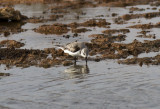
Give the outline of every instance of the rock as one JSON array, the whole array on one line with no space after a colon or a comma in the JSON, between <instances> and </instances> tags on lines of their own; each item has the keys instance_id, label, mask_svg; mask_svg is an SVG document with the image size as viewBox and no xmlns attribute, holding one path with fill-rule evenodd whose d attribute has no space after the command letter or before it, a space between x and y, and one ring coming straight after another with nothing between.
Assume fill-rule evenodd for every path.
<instances>
[{"instance_id":1,"label":"rock","mask_svg":"<svg viewBox=\"0 0 160 109\"><path fill-rule=\"evenodd\" d=\"M130 32L130 30L128 29L109 29L111 30L106 30L102 31L102 33L107 34L112 34L121 32L121 33L125 34Z\"/></svg>"},{"instance_id":2,"label":"rock","mask_svg":"<svg viewBox=\"0 0 160 109\"><path fill-rule=\"evenodd\" d=\"M10 76L10 73L0 73L0 76Z\"/></svg>"},{"instance_id":3,"label":"rock","mask_svg":"<svg viewBox=\"0 0 160 109\"><path fill-rule=\"evenodd\" d=\"M91 34L93 35L89 35L88 37L97 38L103 38L108 37L106 35L102 34Z\"/></svg>"},{"instance_id":4,"label":"rock","mask_svg":"<svg viewBox=\"0 0 160 109\"><path fill-rule=\"evenodd\" d=\"M91 19L87 21L79 24L80 26L89 27L96 27L94 26L102 27L106 27L106 25L110 25L112 24L108 22L107 23L105 19L97 19L99 20L93 19Z\"/></svg>"},{"instance_id":5,"label":"rock","mask_svg":"<svg viewBox=\"0 0 160 109\"><path fill-rule=\"evenodd\" d=\"M56 21L58 19L63 17L63 15L51 15L50 18L51 20Z\"/></svg>"},{"instance_id":6,"label":"rock","mask_svg":"<svg viewBox=\"0 0 160 109\"><path fill-rule=\"evenodd\" d=\"M127 14L123 15L118 18L116 18L116 22L119 18L119 20L123 20L122 19L127 21L132 19L141 18L152 19L150 18L159 17L160 16L160 12L148 12L150 13L136 14Z\"/></svg>"},{"instance_id":7,"label":"rock","mask_svg":"<svg viewBox=\"0 0 160 109\"><path fill-rule=\"evenodd\" d=\"M0 26L0 34L2 34L6 37L10 35L11 34L15 34L26 31L28 29L23 29L21 28L23 24L24 26L25 22L20 22L22 21L18 22L17 21L15 22L11 22L5 21L7 22L3 21L1 23L1 19L0 21L1 25Z\"/></svg>"},{"instance_id":8,"label":"rock","mask_svg":"<svg viewBox=\"0 0 160 109\"><path fill-rule=\"evenodd\" d=\"M127 27L129 28L133 28L140 29L138 28L143 29L150 29L154 27L156 27L152 24L136 24L138 25L134 25Z\"/></svg>"},{"instance_id":9,"label":"rock","mask_svg":"<svg viewBox=\"0 0 160 109\"><path fill-rule=\"evenodd\" d=\"M136 7L132 7L129 9L131 13L132 10L132 12L135 11L145 11L145 9Z\"/></svg>"},{"instance_id":10,"label":"rock","mask_svg":"<svg viewBox=\"0 0 160 109\"><path fill-rule=\"evenodd\" d=\"M135 37L147 38L151 38L155 39L156 38L155 34L151 34L147 35L139 35Z\"/></svg>"},{"instance_id":11,"label":"rock","mask_svg":"<svg viewBox=\"0 0 160 109\"><path fill-rule=\"evenodd\" d=\"M114 17L118 15L117 13L112 13L112 17Z\"/></svg>"},{"instance_id":12,"label":"rock","mask_svg":"<svg viewBox=\"0 0 160 109\"><path fill-rule=\"evenodd\" d=\"M31 23L41 23L46 22L46 19L36 18L37 17L33 17L26 20L28 21L26 22Z\"/></svg>"},{"instance_id":13,"label":"rock","mask_svg":"<svg viewBox=\"0 0 160 109\"><path fill-rule=\"evenodd\" d=\"M25 45L23 44L25 43L18 42L14 40L4 40L0 42L0 44L6 47L11 48L19 48Z\"/></svg>"},{"instance_id":14,"label":"rock","mask_svg":"<svg viewBox=\"0 0 160 109\"><path fill-rule=\"evenodd\" d=\"M60 35L65 34L70 30L66 27L68 26L64 24L54 24L52 25L43 25L36 29L34 29L34 31L42 34L55 34Z\"/></svg>"},{"instance_id":15,"label":"rock","mask_svg":"<svg viewBox=\"0 0 160 109\"><path fill-rule=\"evenodd\" d=\"M6 8L1 8L0 11L0 20L13 21L20 21L26 19L27 19L27 17L23 15L21 15L20 11L18 11L13 8L9 7L4 7Z\"/></svg>"},{"instance_id":16,"label":"rock","mask_svg":"<svg viewBox=\"0 0 160 109\"><path fill-rule=\"evenodd\" d=\"M100 58L97 58L93 61L98 62L100 61Z\"/></svg>"},{"instance_id":17,"label":"rock","mask_svg":"<svg viewBox=\"0 0 160 109\"><path fill-rule=\"evenodd\" d=\"M91 30L85 28L82 28L78 29L72 29L72 33L80 33L84 32L91 31Z\"/></svg>"},{"instance_id":18,"label":"rock","mask_svg":"<svg viewBox=\"0 0 160 109\"><path fill-rule=\"evenodd\" d=\"M73 62L71 61L64 61L61 63L65 66L68 66L73 64Z\"/></svg>"},{"instance_id":19,"label":"rock","mask_svg":"<svg viewBox=\"0 0 160 109\"><path fill-rule=\"evenodd\" d=\"M10 35L10 32L9 31L5 31L4 34L5 38L6 37Z\"/></svg>"}]
</instances>

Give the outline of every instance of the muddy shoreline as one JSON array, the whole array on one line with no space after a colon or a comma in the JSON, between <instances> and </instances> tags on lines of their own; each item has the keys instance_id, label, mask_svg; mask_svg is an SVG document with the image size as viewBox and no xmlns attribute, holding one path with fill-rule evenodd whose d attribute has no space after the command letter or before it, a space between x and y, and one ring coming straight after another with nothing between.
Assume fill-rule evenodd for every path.
<instances>
[{"instance_id":1,"label":"muddy shoreline","mask_svg":"<svg viewBox=\"0 0 160 109\"><path fill-rule=\"evenodd\" d=\"M64 24L63 23L45 24L42 25L37 28L31 29L36 33L48 35L58 35L59 37L70 38L71 36L66 34L70 33L69 32L73 34L73 37L79 37L79 34L94 31L88 28L105 28L105 30L101 31L101 34L92 34L87 37L92 38L90 42L86 42L86 44L90 50L90 56L97 56L94 58L89 58L89 60L93 61L97 61L108 59L124 59L117 62L123 64L137 64L141 65L146 64L159 65L160 63L159 55L149 58L138 58L138 54L139 55L143 53L155 52L159 52L160 40L156 38L155 34L150 34L150 31L144 29L160 28L159 23L154 24L150 23L146 24L140 24L132 25L122 29L109 29L114 23L118 25L127 24L129 20L142 18L151 19L160 16L160 12L151 12L140 14L132 14L136 11L145 11L145 9L131 7L129 10L130 14L120 15L120 16L116 13L112 13L113 23L102 18L93 19L89 19L86 21L79 23L75 22ZM55 21L65 17L65 13L69 13L70 9L80 9L83 7L94 7L105 6L122 7L146 4L150 4L151 6L155 6L155 2L159 3L157 1L147 0L143 1L131 0L132 1L124 0L120 1L119 5L116 0L104 1L106 0L98 0L94 2L84 1L79 1L75 2L71 1L63 1L59 2L53 1L60 5L55 6L51 6L44 12L42 14L48 13L50 10L51 14L48 19L41 17L27 17L20 12L11 7L11 2L12 1L1 1L0 3L9 3L10 5L9 7L1 4L3 8L0 9L0 14L4 16L0 18L0 23L3 24L0 28L1 28L0 34L4 37L8 37L15 34L27 31L21 27L27 23L31 23L35 24L40 23L44 23L50 21ZM21 49L26 44L13 40L4 40L0 42L1 47L0 49L1 53L0 58L0 64L5 64L11 66L29 67L30 66L38 66L46 68L51 67L57 65L64 65L64 66L73 64L73 58L62 52L62 50L58 50L55 48L47 48L43 50ZM130 32L130 28L141 29L143 30L139 33L142 34L134 37L153 39L153 41L147 41L141 42L137 40L127 44L121 43L126 40L127 36ZM28 1L28 3L41 2L48 3L52 1L38 0L36 1ZM25 3L21 1L15 0L12 4ZM86 14L82 11L77 14L84 15ZM128 59L129 56L134 56L134 58ZM17 25L15 26L7 26L11 24ZM75 17L79 20L79 15ZM99 17L104 17L103 15ZM110 8L107 9L110 11ZM52 55L49 57L47 56Z\"/></svg>"}]
</instances>

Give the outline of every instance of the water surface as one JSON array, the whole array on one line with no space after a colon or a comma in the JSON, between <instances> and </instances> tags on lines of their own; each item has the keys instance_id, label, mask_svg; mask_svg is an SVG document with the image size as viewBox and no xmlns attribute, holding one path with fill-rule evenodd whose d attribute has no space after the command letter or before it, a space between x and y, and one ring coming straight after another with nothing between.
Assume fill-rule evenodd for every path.
<instances>
[{"instance_id":1,"label":"water surface","mask_svg":"<svg viewBox=\"0 0 160 109\"><path fill-rule=\"evenodd\" d=\"M10 73L10 76L0 77L0 108L5 109L64 109L62 108L69 109L160 109L160 72L159 74L160 66L147 66L145 65L141 67L137 65L119 65L116 60L104 60L99 62L89 61L87 67L84 61L79 60L76 66L57 66L45 69L38 67L21 68L17 67L8 68L4 65L0 65L0 71L6 73ZM159 21L159 18L147 19L142 18L130 20L128 24L118 25L113 23L112 17L111 15L113 12L121 15L125 14L129 12L128 8L111 8L111 11L107 11L109 7L98 7L96 8L82 8L81 10L87 14L85 15L80 15L80 19L77 19L73 16L77 15L77 9L67 14L62 18L56 21L35 24L29 23L25 24L20 28L27 29L27 31L20 33L11 35L7 37L1 37L0 41L6 39L13 40L17 40L25 43L25 46L21 48L34 49L38 49L51 48L57 44L63 45L70 42L77 41L75 40L88 42L92 39L87 36L93 34L99 34L107 28L96 28L98 27L88 28L93 30L88 32L79 34L80 36L75 38L71 37L72 38L67 39L61 36L53 35L47 35L35 33L32 29L44 24L53 24L59 22L64 23L79 22L83 22L89 19L95 18L99 15L104 15L104 17L101 17L114 24L111 25L111 29L125 28L131 25L136 24L140 21L142 24L146 23L151 22L155 23ZM50 13L42 14L48 7L45 5L40 4L36 4L32 6L22 5L18 5L14 7L21 11L25 15L29 17L33 17L34 16L38 17L42 15L47 18L49 17ZM130 29L131 32L127 34L127 39L121 43L129 43L136 39L140 41L149 40L154 40L152 39L134 37L142 30L134 29ZM157 38L159 38L159 29L151 29L151 33L152 32L156 34ZM148 57L155 55L155 53L148 54L143 54L139 57L149 56ZM148 4L143 6L136 6L142 8L150 7ZM144 12L149 12L152 10L145 10ZM70 32L67 34L71 35L74 34Z\"/></svg>"}]
</instances>

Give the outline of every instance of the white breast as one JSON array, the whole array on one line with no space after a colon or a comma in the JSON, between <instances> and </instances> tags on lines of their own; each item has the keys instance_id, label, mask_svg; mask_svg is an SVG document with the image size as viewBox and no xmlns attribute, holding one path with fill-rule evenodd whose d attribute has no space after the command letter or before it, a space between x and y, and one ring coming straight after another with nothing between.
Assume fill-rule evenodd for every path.
<instances>
[{"instance_id":1,"label":"white breast","mask_svg":"<svg viewBox=\"0 0 160 109\"><path fill-rule=\"evenodd\" d=\"M72 56L81 56L80 51L80 50L76 52L72 52L66 49L65 51L64 49L64 53L67 53Z\"/></svg>"}]
</instances>

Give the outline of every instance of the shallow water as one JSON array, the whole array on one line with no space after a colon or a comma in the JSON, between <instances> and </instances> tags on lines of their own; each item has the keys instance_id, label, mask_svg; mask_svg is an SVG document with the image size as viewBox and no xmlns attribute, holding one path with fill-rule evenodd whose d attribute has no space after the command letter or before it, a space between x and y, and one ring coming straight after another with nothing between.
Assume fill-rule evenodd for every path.
<instances>
[{"instance_id":1,"label":"shallow water","mask_svg":"<svg viewBox=\"0 0 160 109\"><path fill-rule=\"evenodd\" d=\"M160 66L147 66L145 65L141 67L137 65L119 65L116 60L104 60L99 62L89 61L87 67L84 61L79 60L76 66L58 66L45 69L37 67L22 68L16 67L8 68L4 65L1 65L0 68L1 72L10 73L10 76L5 77L1 77L0 82L0 109L57 109L61 109L65 108L70 109L127 109L160 109L160 96L160 76L159 69L160 71ZM108 7L98 7L96 8L86 8L80 9L87 14L85 15L81 15L79 20L73 17L77 14L75 10L64 17L56 21L43 23L35 24L28 23L22 26L23 29L27 29L27 31L18 34L14 34L7 37L1 37L0 41L1 40L8 39L20 40L25 43L25 46L21 48L43 49L46 48L50 48L57 44L62 45L76 40L81 41L87 41L89 42L91 38L88 38L88 35L93 34L97 34L106 29L107 28L90 28L92 31L81 33L79 37L66 39L60 36L54 35L47 35L35 33L32 29L44 24L52 24L58 22L64 23L79 22L83 22L88 19L95 18L99 15L103 15L106 20L113 23L111 15L113 12L117 13L121 15L128 13L128 8L111 8L111 11L107 12ZM18 5L14 8L21 10L24 15L31 17L36 16L41 16L43 11L46 10L46 5L36 4L35 7L31 5L31 6ZM152 39L134 37L142 30L134 29L130 29L131 32L127 34L127 39L122 43L129 43L136 39L141 41L148 40L154 40ZM138 24L138 19L135 19L128 21L130 23L122 25L112 24L111 28L115 29L124 28L134 24ZM144 18L139 19L141 23L158 22L159 18L158 17L152 19L144 20ZM156 34L158 39L159 30L157 29L151 29L152 32ZM150 57L155 55L155 53L150 53L146 56ZM145 8L150 7L148 4L144 6L137 6ZM147 54L141 54L140 57L144 57ZM46 18L51 14L47 13L47 15L44 15ZM143 12L150 12L151 10L147 11L147 10ZM68 34L73 35L70 31ZM109 17L105 16L109 15Z\"/></svg>"},{"instance_id":2,"label":"shallow water","mask_svg":"<svg viewBox=\"0 0 160 109\"><path fill-rule=\"evenodd\" d=\"M160 108L159 102L160 100L159 93L160 95L160 84L159 80L160 76L159 72L160 68L159 66L142 66L144 67L136 66L120 65L115 62L110 60L107 60L96 63L92 62L88 62L88 69L82 61L78 62L78 69L76 66L76 72L73 66L64 67L60 66L46 69L42 68L35 67L31 67L23 69L19 68L13 68L6 71L4 65L1 66L1 71L6 72L10 72L11 76L7 77L3 77L0 81L1 88L0 89L1 93L0 94L0 104L1 106L13 109L25 109L30 108L39 109L49 109L53 108L60 109L64 108L73 109L77 108L80 109L82 108L87 109L91 108L94 109L109 109L107 108L116 109L151 109L149 108L156 109ZM80 73L75 73L78 71Z\"/></svg>"}]
</instances>

